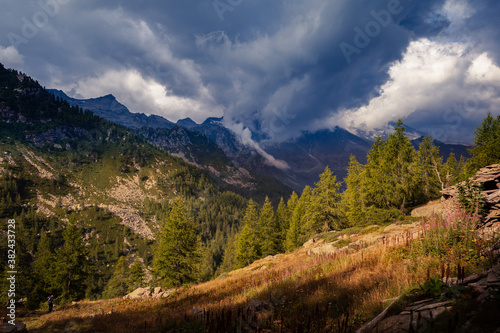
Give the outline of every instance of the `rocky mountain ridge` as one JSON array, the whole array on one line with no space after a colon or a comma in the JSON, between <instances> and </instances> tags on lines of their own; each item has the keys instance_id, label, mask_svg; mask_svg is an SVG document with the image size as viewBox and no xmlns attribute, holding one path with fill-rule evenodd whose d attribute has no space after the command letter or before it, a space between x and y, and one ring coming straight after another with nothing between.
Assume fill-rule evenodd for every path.
<instances>
[{"instance_id":1,"label":"rocky mountain ridge","mask_svg":"<svg viewBox=\"0 0 500 333\"><path fill-rule=\"evenodd\" d=\"M162 117L132 113L112 96L108 95L97 99L79 100L70 98L62 91L50 90L57 96L66 100L71 104L86 108L107 119L135 130L155 144L190 163L202 167L206 166L206 170L214 170L219 174L224 174L229 171L217 166L220 162L229 160L238 170L273 177L300 193L306 185L312 186L317 181L319 175L328 165L340 181L345 177L350 155L354 155L363 164L372 143L370 137L363 138L338 127L332 130L324 130L313 133L305 132L298 138L286 142L276 143L264 141L259 143L264 150L275 158L285 162L290 168L280 169L271 164L254 148L244 145L233 132L224 126L222 118L208 118L199 125L189 118L181 119L175 124ZM454 152L457 158L461 156L468 157L467 147L462 145L451 145L436 141L442 156L446 158L450 152ZM417 147L423 133L409 127L409 134L413 139L412 144ZM193 136L198 136L196 149L193 145ZM200 134L216 145L210 144L199 136ZM255 134L254 139L258 141L261 136ZM173 130L175 126L183 128ZM206 156L213 156L210 161ZM239 178L238 172L233 176Z\"/></svg>"}]
</instances>

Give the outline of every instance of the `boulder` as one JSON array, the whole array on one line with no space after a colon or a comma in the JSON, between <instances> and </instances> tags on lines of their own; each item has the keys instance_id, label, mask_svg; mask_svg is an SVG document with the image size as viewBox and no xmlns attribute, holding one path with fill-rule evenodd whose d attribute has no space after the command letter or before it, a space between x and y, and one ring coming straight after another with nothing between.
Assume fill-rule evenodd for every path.
<instances>
[{"instance_id":1,"label":"boulder","mask_svg":"<svg viewBox=\"0 0 500 333\"><path fill-rule=\"evenodd\" d=\"M138 299L147 298L149 297L158 299L163 298L169 297L170 295L174 290L175 289L164 290L160 287L155 287L153 288L147 287L143 288L139 288L130 293L123 297L125 299Z\"/></svg>"},{"instance_id":2,"label":"boulder","mask_svg":"<svg viewBox=\"0 0 500 333\"><path fill-rule=\"evenodd\" d=\"M150 288L137 288L137 289L123 297L125 299L137 299L149 297L151 296L151 292Z\"/></svg>"}]
</instances>

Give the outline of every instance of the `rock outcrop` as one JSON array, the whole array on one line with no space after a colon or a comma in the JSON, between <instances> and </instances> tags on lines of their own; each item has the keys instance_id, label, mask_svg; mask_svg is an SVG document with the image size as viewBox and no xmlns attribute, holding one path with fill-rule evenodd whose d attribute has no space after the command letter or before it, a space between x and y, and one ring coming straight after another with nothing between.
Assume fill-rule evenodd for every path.
<instances>
[{"instance_id":1,"label":"rock outcrop","mask_svg":"<svg viewBox=\"0 0 500 333\"><path fill-rule=\"evenodd\" d=\"M123 297L125 299L134 299L153 298L157 299L169 297L170 295L174 290L174 289L163 290L161 287L147 287L143 288L139 288L130 293Z\"/></svg>"},{"instance_id":2,"label":"rock outcrop","mask_svg":"<svg viewBox=\"0 0 500 333\"><path fill-rule=\"evenodd\" d=\"M481 193L484 199L485 227L488 227L500 222L500 164L494 164L481 169L477 172L475 176L471 177L470 180L478 185L481 190ZM459 194L458 187L460 185L464 185L464 183L459 184L459 185L447 188L443 190L443 199L458 198Z\"/></svg>"}]
</instances>

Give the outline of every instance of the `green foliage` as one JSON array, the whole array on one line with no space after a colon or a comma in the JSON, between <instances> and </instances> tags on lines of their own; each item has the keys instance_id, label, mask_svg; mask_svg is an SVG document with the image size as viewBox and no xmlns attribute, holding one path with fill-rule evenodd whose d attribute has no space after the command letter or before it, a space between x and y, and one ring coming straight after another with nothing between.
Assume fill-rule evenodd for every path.
<instances>
[{"instance_id":1,"label":"green foliage","mask_svg":"<svg viewBox=\"0 0 500 333\"><path fill-rule=\"evenodd\" d=\"M130 268L130 270L128 280L128 284L129 286L128 291L130 292L134 290L143 286L143 284L145 277L144 267L140 260L136 260L134 263Z\"/></svg>"},{"instance_id":2,"label":"green foliage","mask_svg":"<svg viewBox=\"0 0 500 333\"><path fill-rule=\"evenodd\" d=\"M243 228L238 237L235 259L237 264L236 269L250 264L261 257L262 253L261 244L261 236L259 222L259 217L256 205L253 200L250 200L247 207L243 221Z\"/></svg>"},{"instance_id":3,"label":"green foliage","mask_svg":"<svg viewBox=\"0 0 500 333\"><path fill-rule=\"evenodd\" d=\"M458 161L457 161L454 153L450 153L449 157L448 157L446 162L443 167L444 167L444 172L446 176L444 188L449 187L457 183L460 176L460 171Z\"/></svg>"},{"instance_id":4,"label":"green foliage","mask_svg":"<svg viewBox=\"0 0 500 333\"><path fill-rule=\"evenodd\" d=\"M56 251L55 276L55 281L58 287L59 295L55 297L65 302L68 302L81 299L85 296L85 281L86 275L89 274L89 263L87 250L82 241L82 235L81 230L76 223L76 219L72 216L63 233L63 238L64 242L63 246Z\"/></svg>"},{"instance_id":5,"label":"green foliage","mask_svg":"<svg viewBox=\"0 0 500 333\"><path fill-rule=\"evenodd\" d=\"M201 256L200 252L201 246L201 242L199 238L196 234L196 229L193 219L189 216L187 208L183 199L179 197L173 201L171 211L166 219L158 238L158 243L154 254L153 263L153 270L160 283L166 287L173 287L196 281L198 278L198 268Z\"/></svg>"},{"instance_id":6,"label":"green foliage","mask_svg":"<svg viewBox=\"0 0 500 333\"><path fill-rule=\"evenodd\" d=\"M307 223L305 226L306 233L313 233L324 232L335 229L340 229L343 227L341 222L339 209L338 207L340 199L339 189L341 184L336 181L336 176L332 174L331 170L327 166L324 171L320 176L320 180L315 184L316 188L313 189L311 199L306 211L307 219Z\"/></svg>"},{"instance_id":7,"label":"green foliage","mask_svg":"<svg viewBox=\"0 0 500 333\"><path fill-rule=\"evenodd\" d=\"M223 273L228 272L232 270L237 267L238 264L236 260L236 252L238 244L238 238L236 238L236 236L231 237L233 238L228 239L223 256L222 262L220 266L217 271L217 273Z\"/></svg>"},{"instance_id":8,"label":"green foliage","mask_svg":"<svg viewBox=\"0 0 500 333\"><path fill-rule=\"evenodd\" d=\"M412 245L412 254L415 258L429 256L440 259L445 263L461 264L462 266L466 263L473 264L480 260L480 254L477 246L479 241L475 236L476 229L480 222L480 217L476 214L472 214L467 212L456 203L452 208L452 211L444 217L440 216L435 216L428 219L424 225L424 237L419 241Z\"/></svg>"},{"instance_id":9,"label":"green foliage","mask_svg":"<svg viewBox=\"0 0 500 333\"><path fill-rule=\"evenodd\" d=\"M36 308L44 298L51 294L53 294L59 289L56 280L56 268L54 265L55 259L49 237L47 236L46 232L42 231L40 239L32 266L33 268L33 274L37 282L32 293L28 296L27 301L29 308Z\"/></svg>"},{"instance_id":10,"label":"green foliage","mask_svg":"<svg viewBox=\"0 0 500 333\"><path fill-rule=\"evenodd\" d=\"M438 298L442 295L443 291L447 286L444 282L437 277L431 277L431 278L419 286L418 290L416 290L421 296L426 297Z\"/></svg>"},{"instance_id":11,"label":"green foliage","mask_svg":"<svg viewBox=\"0 0 500 333\"><path fill-rule=\"evenodd\" d=\"M481 125L474 130L475 135L474 146L469 150L472 156L472 157L467 164L467 175L469 176L473 175L476 171L485 166L492 164L500 163L500 139L500 114L495 119L489 112L487 116L483 121Z\"/></svg>"},{"instance_id":12,"label":"green foliage","mask_svg":"<svg viewBox=\"0 0 500 333\"><path fill-rule=\"evenodd\" d=\"M419 146L415 163L418 170L417 180L420 186L422 200L418 200L425 202L433 198L439 197L441 193L440 192L445 186L444 180L441 179L441 175L444 174L444 169L442 159L439 154L439 148L434 145L432 139L428 136L425 135Z\"/></svg>"},{"instance_id":13,"label":"green foliage","mask_svg":"<svg viewBox=\"0 0 500 333\"><path fill-rule=\"evenodd\" d=\"M309 207L312 196L312 189L308 186L306 186L303 191L300 197L296 203L293 211L291 217L289 230L288 230L285 242L285 247L287 251L291 251L295 249L300 246L303 240L304 229L303 227L306 223L307 214L306 216L307 208Z\"/></svg>"},{"instance_id":14,"label":"green foliage","mask_svg":"<svg viewBox=\"0 0 500 333\"><path fill-rule=\"evenodd\" d=\"M365 223L365 218L363 212L365 211L364 198L362 187L362 178L364 167L356 160L355 156L351 155L348 170L347 176L345 180L346 188L342 196L342 209L348 221L349 225L353 226L360 225Z\"/></svg>"},{"instance_id":15,"label":"green foliage","mask_svg":"<svg viewBox=\"0 0 500 333\"><path fill-rule=\"evenodd\" d=\"M280 246L280 236L281 234L280 225L275 222L277 222L270 202L268 197L266 197L265 202L262 209L261 209L258 223L261 236L261 256L266 257L264 256L273 255L279 252Z\"/></svg>"},{"instance_id":16,"label":"green foliage","mask_svg":"<svg viewBox=\"0 0 500 333\"><path fill-rule=\"evenodd\" d=\"M278 236L278 252L285 252L284 244L286 237L286 233L289 228L289 224L290 222L288 216L287 207L283 198L281 199L276 210L275 217L275 223L280 232Z\"/></svg>"},{"instance_id":17,"label":"green foliage","mask_svg":"<svg viewBox=\"0 0 500 333\"><path fill-rule=\"evenodd\" d=\"M468 179L461 183L457 184L457 189L459 193L458 200L461 207L468 213L475 213L481 215L483 214L484 202L484 198L482 194L482 189L480 185L476 182L475 182Z\"/></svg>"},{"instance_id":18,"label":"green foliage","mask_svg":"<svg viewBox=\"0 0 500 333\"><path fill-rule=\"evenodd\" d=\"M444 186L444 168L437 148L429 137L423 137L417 153L405 133L405 129L400 119L396 125L395 130L386 140L379 137L375 141L367 157L367 164L363 166L352 157L348 169L348 174L345 180L347 187L342 196L342 209L350 225L362 225L374 223L384 223L398 218L407 213L410 208L436 198L440 196L440 191Z\"/></svg>"},{"instance_id":19,"label":"green foliage","mask_svg":"<svg viewBox=\"0 0 500 333\"><path fill-rule=\"evenodd\" d=\"M125 257L121 257L116 264L114 272L107 284L103 294L103 298L113 298L125 295L130 289L128 281L128 277L130 274L130 270L128 265L128 261Z\"/></svg>"}]
</instances>

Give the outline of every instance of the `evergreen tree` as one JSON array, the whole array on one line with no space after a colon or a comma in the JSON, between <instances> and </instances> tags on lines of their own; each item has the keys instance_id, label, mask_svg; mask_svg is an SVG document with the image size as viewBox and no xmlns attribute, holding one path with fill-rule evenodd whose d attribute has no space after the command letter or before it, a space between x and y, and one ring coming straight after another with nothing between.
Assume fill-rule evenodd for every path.
<instances>
[{"instance_id":1,"label":"evergreen tree","mask_svg":"<svg viewBox=\"0 0 500 333\"><path fill-rule=\"evenodd\" d=\"M127 292L130 292L138 288L142 287L145 276L144 267L141 261L137 259L136 259L133 265L130 267L128 279L128 288Z\"/></svg>"},{"instance_id":2,"label":"evergreen tree","mask_svg":"<svg viewBox=\"0 0 500 333\"><path fill-rule=\"evenodd\" d=\"M54 259L54 255L51 250L50 240L44 230L42 230L40 239L32 266L34 281L34 287L27 300L28 307L33 308L38 307L41 302L44 301L47 296L54 293L57 289L55 282Z\"/></svg>"},{"instance_id":3,"label":"evergreen tree","mask_svg":"<svg viewBox=\"0 0 500 333\"><path fill-rule=\"evenodd\" d=\"M287 207L282 197L278 205L275 215L275 225L278 226L279 232L280 232L278 240L279 245L278 248L278 252L284 252L285 248L284 246L284 242L286 238L286 232L288 231L290 222L287 216Z\"/></svg>"},{"instance_id":4,"label":"evergreen tree","mask_svg":"<svg viewBox=\"0 0 500 333\"><path fill-rule=\"evenodd\" d=\"M285 247L287 251L291 251L295 249L301 245L302 241L302 236L304 232L304 226L307 220L307 209L310 205L312 194L312 189L308 186L306 186L303 191L299 199L296 204L291 219L290 223L290 227L288 231L285 243Z\"/></svg>"},{"instance_id":5,"label":"evergreen tree","mask_svg":"<svg viewBox=\"0 0 500 333\"><path fill-rule=\"evenodd\" d=\"M259 218L256 206L253 200L250 199L245 214L243 221L243 228L238 237L235 259L237 264L237 268L245 267L261 257L262 253L261 248L261 236L259 228Z\"/></svg>"},{"instance_id":6,"label":"evergreen tree","mask_svg":"<svg viewBox=\"0 0 500 333\"><path fill-rule=\"evenodd\" d=\"M459 176L458 163L454 153L452 152L447 159L447 160L444 166L444 171L446 175L445 178L445 183L444 188L454 185L458 180Z\"/></svg>"},{"instance_id":7,"label":"evergreen tree","mask_svg":"<svg viewBox=\"0 0 500 333\"><path fill-rule=\"evenodd\" d=\"M488 165L493 164L500 163L500 114L495 119L489 111L487 116L483 121L481 125L474 130L475 135L473 147L469 150L472 156L468 163L467 170L468 175L472 175L479 169Z\"/></svg>"},{"instance_id":8,"label":"evergreen tree","mask_svg":"<svg viewBox=\"0 0 500 333\"><path fill-rule=\"evenodd\" d=\"M439 148L434 145L432 140L429 136L425 136L419 145L419 149L417 153L417 168L419 171L420 185L422 193L421 198L418 203L424 203L432 199L434 199L440 196L440 191L445 187L445 182L442 165L442 159L439 154Z\"/></svg>"},{"instance_id":9,"label":"evergreen tree","mask_svg":"<svg viewBox=\"0 0 500 333\"><path fill-rule=\"evenodd\" d=\"M276 221L271 203L268 197L266 195L265 201L261 210L259 218L259 228L261 236L261 256L264 257L269 255L273 255L279 252L280 244L280 235L281 233L278 225Z\"/></svg>"},{"instance_id":10,"label":"evergreen tree","mask_svg":"<svg viewBox=\"0 0 500 333\"><path fill-rule=\"evenodd\" d=\"M103 296L105 298L113 298L123 296L129 291L128 277L130 272L128 262L128 260L123 256L118 259L112 276L108 282L104 291Z\"/></svg>"},{"instance_id":11,"label":"evergreen tree","mask_svg":"<svg viewBox=\"0 0 500 333\"><path fill-rule=\"evenodd\" d=\"M405 133L405 128L400 118L395 127L395 132L389 135L382 153L383 159L382 158L383 171L389 176L387 180L391 188L390 195L388 201L392 207L400 208L403 211L408 206L414 203L416 195L415 187L419 184L413 175L411 167L416 155L415 150Z\"/></svg>"},{"instance_id":12,"label":"evergreen tree","mask_svg":"<svg viewBox=\"0 0 500 333\"><path fill-rule=\"evenodd\" d=\"M293 191L290 197L287 202L286 218L289 222L287 223L290 224L292 217L299 200L299 197L295 191Z\"/></svg>"},{"instance_id":13,"label":"evergreen tree","mask_svg":"<svg viewBox=\"0 0 500 333\"><path fill-rule=\"evenodd\" d=\"M348 169L348 173L345 180L346 188L342 196L342 206L350 226L364 224L364 197L362 184L362 178L364 169L362 164L361 164L356 160L355 156L351 155Z\"/></svg>"},{"instance_id":14,"label":"evergreen tree","mask_svg":"<svg viewBox=\"0 0 500 333\"><path fill-rule=\"evenodd\" d=\"M158 237L158 243L152 264L154 273L162 285L168 287L174 287L197 280L198 268L201 257L200 253L201 245L201 241L196 234L195 225L192 219L188 216L188 212L183 199L178 198L173 201L171 210Z\"/></svg>"},{"instance_id":15,"label":"evergreen tree","mask_svg":"<svg viewBox=\"0 0 500 333\"><path fill-rule=\"evenodd\" d=\"M235 236L230 238L229 238L227 242L227 245L224 252L222 262L218 270L219 273L223 273L228 272L232 270L237 267L238 264L236 260L236 255L238 242L238 238Z\"/></svg>"},{"instance_id":16,"label":"evergreen tree","mask_svg":"<svg viewBox=\"0 0 500 333\"><path fill-rule=\"evenodd\" d=\"M316 183L316 187L311 198L310 203L307 207L307 220L308 224L305 227L306 231L315 233L320 232L325 232L334 229L340 229L342 226L338 206L340 195L338 191L341 183L336 181L336 177L327 166L324 171L320 176L320 180Z\"/></svg>"},{"instance_id":17,"label":"evergreen tree","mask_svg":"<svg viewBox=\"0 0 500 333\"><path fill-rule=\"evenodd\" d=\"M66 302L82 299L85 294L85 279L89 268L87 259L87 252L82 241L82 236L80 228L76 225L76 219L73 215L63 233L64 245L56 251L56 280L62 294L61 299Z\"/></svg>"},{"instance_id":18,"label":"evergreen tree","mask_svg":"<svg viewBox=\"0 0 500 333\"><path fill-rule=\"evenodd\" d=\"M391 188L388 180L388 176L384 170L382 154L385 146L384 140L380 136L377 137L370 150L367 156L367 163L361 178L361 187L364 193L363 198L366 206L373 206L377 208L389 208L389 197L391 193Z\"/></svg>"}]
</instances>

